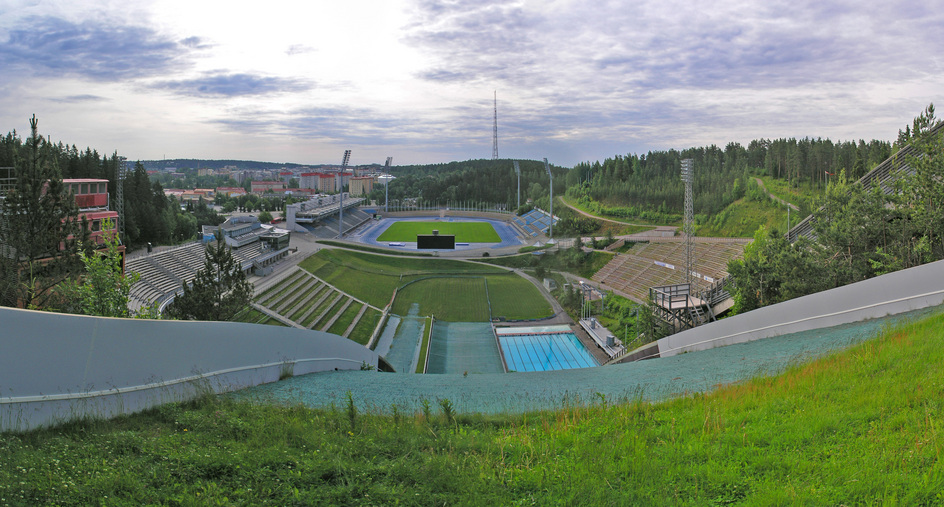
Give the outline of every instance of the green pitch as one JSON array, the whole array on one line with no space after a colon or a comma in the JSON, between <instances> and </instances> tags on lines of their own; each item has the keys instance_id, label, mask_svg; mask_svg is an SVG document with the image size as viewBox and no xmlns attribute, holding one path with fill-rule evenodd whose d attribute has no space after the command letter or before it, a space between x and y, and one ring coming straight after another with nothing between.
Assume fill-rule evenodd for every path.
<instances>
[{"instance_id":1,"label":"green pitch","mask_svg":"<svg viewBox=\"0 0 944 507\"><path fill-rule=\"evenodd\" d=\"M500 237L490 223L486 222L437 222L415 221L400 221L394 223L377 238L377 242L415 242L417 234L432 234L432 230L438 230L441 235L455 235L456 242L463 243L497 243L501 241Z\"/></svg>"}]
</instances>

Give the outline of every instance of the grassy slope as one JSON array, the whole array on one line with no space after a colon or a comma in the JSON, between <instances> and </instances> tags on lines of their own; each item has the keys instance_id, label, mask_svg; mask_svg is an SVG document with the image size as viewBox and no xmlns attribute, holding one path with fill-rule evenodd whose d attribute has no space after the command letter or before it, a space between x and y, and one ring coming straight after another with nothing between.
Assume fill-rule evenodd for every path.
<instances>
[{"instance_id":1,"label":"grassy slope","mask_svg":"<svg viewBox=\"0 0 944 507\"><path fill-rule=\"evenodd\" d=\"M780 231L785 231L787 216L786 208L771 201L758 202L742 198L728 206L725 210L711 218L708 223L699 225L696 232L696 236L713 237L751 237L760 225L765 225L770 230L775 228ZM799 221L794 213L791 217L795 223Z\"/></svg>"},{"instance_id":2,"label":"grassy slope","mask_svg":"<svg viewBox=\"0 0 944 507\"><path fill-rule=\"evenodd\" d=\"M380 242L391 241L409 242L416 241L417 234L432 234L432 230L438 230L441 235L455 235L456 242L482 243L497 243L502 240L489 222L449 222L401 221L394 223L376 239Z\"/></svg>"},{"instance_id":3,"label":"grassy slope","mask_svg":"<svg viewBox=\"0 0 944 507\"><path fill-rule=\"evenodd\" d=\"M795 367L778 376L759 378L712 393L654 405L632 400L624 404L601 403L521 416L492 417L453 415L449 403L432 404L427 414L371 415L344 406L326 410L252 404L209 397L192 404L172 404L137 415L104 422L86 422L20 435L0 434L0 498L11 505L118 503L281 504L355 503L490 504L777 504L931 504L944 502L944 434L944 314L893 330L840 354Z\"/></svg>"}]
</instances>

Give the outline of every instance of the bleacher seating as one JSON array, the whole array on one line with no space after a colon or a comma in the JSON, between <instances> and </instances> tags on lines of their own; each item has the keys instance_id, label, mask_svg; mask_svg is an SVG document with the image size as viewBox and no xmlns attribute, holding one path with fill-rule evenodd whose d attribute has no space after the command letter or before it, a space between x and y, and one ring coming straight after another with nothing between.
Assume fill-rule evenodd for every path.
<instances>
[{"instance_id":1,"label":"bleacher seating","mask_svg":"<svg viewBox=\"0 0 944 507\"><path fill-rule=\"evenodd\" d=\"M650 287L682 283L686 261L685 241L671 240L646 243L637 243L629 252L616 256L592 277L594 281L602 283L614 288L641 301L645 301L648 297ZM729 260L740 257L743 253L744 241L736 240L728 242L697 242L695 250L695 271L716 280L727 276L727 264ZM657 261L674 266L674 269L656 264Z\"/></svg>"}]
</instances>

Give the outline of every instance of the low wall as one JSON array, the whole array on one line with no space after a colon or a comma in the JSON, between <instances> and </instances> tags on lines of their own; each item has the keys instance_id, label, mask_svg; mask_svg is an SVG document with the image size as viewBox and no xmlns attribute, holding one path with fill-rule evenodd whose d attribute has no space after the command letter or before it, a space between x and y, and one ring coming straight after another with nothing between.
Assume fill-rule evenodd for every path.
<instances>
[{"instance_id":1,"label":"low wall","mask_svg":"<svg viewBox=\"0 0 944 507\"><path fill-rule=\"evenodd\" d=\"M904 270L762 308L678 333L658 340L658 356L666 357L685 352L700 350L814 329L830 327L944 304L944 260Z\"/></svg>"},{"instance_id":2,"label":"low wall","mask_svg":"<svg viewBox=\"0 0 944 507\"><path fill-rule=\"evenodd\" d=\"M229 322L160 321L77 316L0 307L0 320L3 326L0 344L0 430L24 430L85 417L106 417L138 411L163 403L187 399L206 392L224 392L278 380L280 376L289 373L295 375L327 370L358 369L365 363L376 368L378 358L375 352L339 336L317 331Z\"/></svg>"}]
</instances>

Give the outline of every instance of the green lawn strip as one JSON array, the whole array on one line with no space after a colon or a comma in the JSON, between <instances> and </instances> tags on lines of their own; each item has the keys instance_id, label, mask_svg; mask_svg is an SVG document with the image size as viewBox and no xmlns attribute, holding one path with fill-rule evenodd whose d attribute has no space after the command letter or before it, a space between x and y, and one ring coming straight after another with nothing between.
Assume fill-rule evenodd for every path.
<instances>
[{"instance_id":1,"label":"green lawn strip","mask_svg":"<svg viewBox=\"0 0 944 507\"><path fill-rule=\"evenodd\" d=\"M424 321L423 339L422 340L418 362L416 368L415 373L421 374L425 374L425 369L430 338L431 338L432 327L433 325L432 318L427 317Z\"/></svg>"},{"instance_id":2,"label":"green lawn strip","mask_svg":"<svg viewBox=\"0 0 944 507\"><path fill-rule=\"evenodd\" d=\"M318 282L316 286L289 312L289 319L296 322L299 322L315 304L326 290L330 290L324 283Z\"/></svg>"},{"instance_id":3,"label":"green lawn strip","mask_svg":"<svg viewBox=\"0 0 944 507\"><path fill-rule=\"evenodd\" d=\"M260 324L277 326L282 327L287 327L286 325L279 320L274 318L270 316L266 316L266 318L261 321Z\"/></svg>"},{"instance_id":4,"label":"green lawn strip","mask_svg":"<svg viewBox=\"0 0 944 507\"><path fill-rule=\"evenodd\" d=\"M540 290L529 281L514 274L505 275L491 275L487 277L488 285L488 294L493 318L502 317L513 320L539 319L553 316L553 310L550 304L542 294Z\"/></svg>"},{"instance_id":5,"label":"green lawn strip","mask_svg":"<svg viewBox=\"0 0 944 507\"><path fill-rule=\"evenodd\" d=\"M454 322L479 322L488 321L489 317L484 278L480 277L436 277L416 281L406 286L399 291L391 312L400 315L407 315L412 303L418 303L420 315L433 315L439 320Z\"/></svg>"},{"instance_id":6,"label":"green lawn strip","mask_svg":"<svg viewBox=\"0 0 944 507\"><path fill-rule=\"evenodd\" d=\"M292 314L298 311L299 307L304 305L313 292L317 293L323 286L323 282L308 275L309 280L297 288L295 296L281 305L277 311L281 314Z\"/></svg>"},{"instance_id":7,"label":"green lawn strip","mask_svg":"<svg viewBox=\"0 0 944 507\"><path fill-rule=\"evenodd\" d=\"M944 316L939 315L887 330L879 337L828 357L797 365L778 375L758 377L705 394L686 396L663 403L648 403L639 398L562 405L559 409L518 415L466 415L454 400L427 400L430 410L421 411L421 401L385 415L363 410L352 397L353 411L342 405L319 410L206 395L193 403L173 403L107 421L92 419L20 434L0 433L0 498L11 505L156 504L323 505L360 503L395 504L411 499L420 504L541 505L861 505L872 504L935 505L941 502L944 411Z\"/></svg>"},{"instance_id":8,"label":"green lawn strip","mask_svg":"<svg viewBox=\"0 0 944 507\"><path fill-rule=\"evenodd\" d=\"M335 289L325 284L310 304L306 305L304 312L294 321L305 327L310 327L310 318L314 318L318 315L319 309L331 295L337 291Z\"/></svg>"},{"instance_id":9,"label":"green lawn strip","mask_svg":"<svg viewBox=\"0 0 944 507\"><path fill-rule=\"evenodd\" d=\"M309 327L311 329L320 329L324 323L334 315L339 304L343 304L344 299L350 299L344 293L338 292L336 296L332 296L323 304L323 308Z\"/></svg>"},{"instance_id":10,"label":"green lawn strip","mask_svg":"<svg viewBox=\"0 0 944 507\"><path fill-rule=\"evenodd\" d=\"M383 313L373 308L368 307L364 314L355 326L348 337L351 340L366 346Z\"/></svg>"},{"instance_id":11,"label":"green lawn strip","mask_svg":"<svg viewBox=\"0 0 944 507\"><path fill-rule=\"evenodd\" d=\"M256 301L266 306L271 302L283 295L293 283L301 279L305 274L301 269L286 277L264 291L263 293L256 297Z\"/></svg>"},{"instance_id":12,"label":"green lawn strip","mask_svg":"<svg viewBox=\"0 0 944 507\"><path fill-rule=\"evenodd\" d=\"M346 308L330 327L327 332L343 336L345 331L350 327L356 317L360 312L364 305L352 300L351 304Z\"/></svg>"},{"instance_id":13,"label":"green lawn strip","mask_svg":"<svg viewBox=\"0 0 944 507\"><path fill-rule=\"evenodd\" d=\"M301 274L282 281L278 283L278 290L272 294L261 303L268 308L272 308L282 303L287 298L292 296L296 287L300 284L304 283L307 277L305 273L302 272Z\"/></svg>"},{"instance_id":14,"label":"green lawn strip","mask_svg":"<svg viewBox=\"0 0 944 507\"><path fill-rule=\"evenodd\" d=\"M281 309L289 305L297 296L300 289L314 280L309 276L305 275L294 280L290 284L286 284L284 288L276 297L272 298L267 302L266 306L273 309Z\"/></svg>"},{"instance_id":15,"label":"green lawn strip","mask_svg":"<svg viewBox=\"0 0 944 507\"><path fill-rule=\"evenodd\" d=\"M348 296L345 296L345 298L333 307L331 311L322 322L320 325L320 330L327 332L342 315L349 308L355 304L354 300Z\"/></svg>"},{"instance_id":16,"label":"green lawn strip","mask_svg":"<svg viewBox=\"0 0 944 507\"><path fill-rule=\"evenodd\" d=\"M482 243L497 243L502 240L489 222L450 222L428 221L400 221L392 224L377 238L377 242L415 242L417 234L432 234L433 230L438 230L440 235L455 235L455 242Z\"/></svg>"},{"instance_id":17,"label":"green lawn strip","mask_svg":"<svg viewBox=\"0 0 944 507\"><path fill-rule=\"evenodd\" d=\"M304 327L312 329L316 323L317 319L321 318L323 314L333 303L342 294L335 289L331 288L318 297L318 301L309 310L310 313L306 316L302 318L300 324Z\"/></svg>"}]
</instances>

